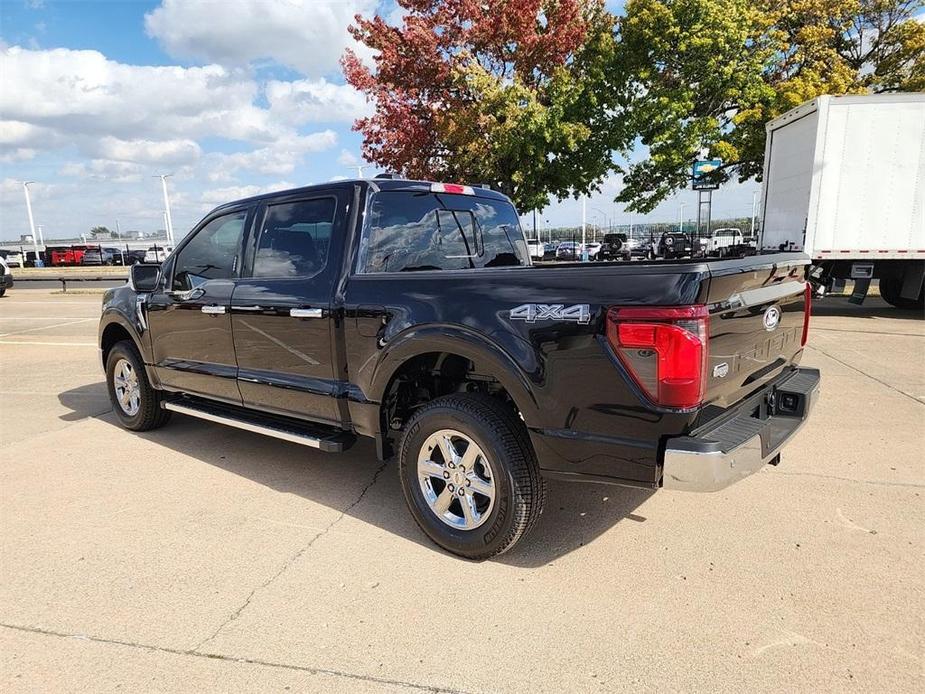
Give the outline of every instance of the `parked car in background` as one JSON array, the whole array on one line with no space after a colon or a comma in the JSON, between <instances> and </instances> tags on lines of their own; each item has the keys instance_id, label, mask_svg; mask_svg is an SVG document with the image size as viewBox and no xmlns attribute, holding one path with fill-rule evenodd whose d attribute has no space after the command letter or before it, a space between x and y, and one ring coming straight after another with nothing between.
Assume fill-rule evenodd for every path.
<instances>
[{"instance_id":1,"label":"parked car in background","mask_svg":"<svg viewBox=\"0 0 925 694\"><path fill-rule=\"evenodd\" d=\"M129 254L124 248L114 247L104 247L104 251L109 253L111 257L111 264L117 266L128 265L132 264L129 259Z\"/></svg>"},{"instance_id":2,"label":"parked car in background","mask_svg":"<svg viewBox=\"0 0 925 694\"><path fill-rule=\"evenodd\" d=\"M612 260L623 259L625 255L624 245L627 239L627 235L623 233L609 233L604 235L601 247L597 255L599 260Z\"/></svg>"},{"instance_id":3,"label":"parked car in background","mask_svg":"<svg viewBox=\"0 0 925 694\"><path fill-rule=\"evenodd\" d=\"M148 263L162 263L173 250L173 246L153 246L148 248L144 255L143 262Z\"/></svg>"},{"instance_id":4,"label":"parked car in background","mask_svg":"<svg viewBox=\"0 0 925 694\"><path fill-rule=\"evenodd\" d=\"M656 251L657 257L668 259L688 258L692 256L693 251L693 247L691 239L687 234L680 232L665 232L661 237L658 243Z\"/></svg>"},{"instance_id":5,"label":"parked car in background","mask_svg":"<svg viewBox=\"0 0 925 694\"><path fill-rule=\"evenodd\" d=\"M555 256L557 260L576 260L580 258L580 252L581 244L573 241L560 242L557 248Z\"/></svg>"},{"instance_id":6,"label":"parked car in background","mask_svg":"<svg viewBox=\"0 0 925 694\"><path fill-rule=\"evenodd\" d=\"M8 268L16 267L19 268L24 267L24 259L22 253L13 251L0 251L0 255L4 260Z\"/></svg>"},{"instance_id":7,"label":"parked car in background","mask_svg":"<svg viewBox=\"0 0 925 694\"><path fill-rule=\"evenodd\" d=\"M111 249L101 248L88 248L83 254L80 265L89 266L113 265L113 255Z\"/></svg>"},{"instance_id":8,"label":"parked car in background","mask_svg":"<svg viewBox=\"0 0 925 694\"><path fill-rule=\"evenodd\" d=\"M528 251L531 258L540 260L544 258L546 249L546 244L538 240L528 240L527 245Z\"/></svg>"},{"instance_id":9,"label":"parked car in background","mask_svg":"<svg viewBox=\"0 0 925 694\"><path fill-rule=\"evenodd\" d=\"M71 247L65 248L52 249L50 255L50 262L52 266L70 266L82 264L83 255L87 251L86 247Z\"/></svg>"},{"instance_id":10,"label":"parked car in background","mask_svg":"<svg viewBox=\"0 0 925 694\"><path fill-rule=\"evenodd\" d=\"M0 297L4 296L8 288L11 288L14 284L12 275L4 257L0 257Z\"/></svg>"},{"instance_id":11,"label":"parked car in background","mask_svg":"<svg viewBox=\"0 0 925 694\"><path fill-rule=\"evenodd\" d=\"M700 239L700 249L703 255L722 257L726 255L728 251L731 247L743 245L744 241L744 237L740 229L736 228L721 228L715 230L708 236L702 236Z\"/></svg>"},{"instance_id":12,"label":"parked car in background","mask_svg":"<svg viewBox=\"0 0 925 694\"><path fill-rule=\"evenodd\" d=\"M598 242L592 242L587 244L586 244L589 260L597 260L599 256L599 253L602 247L602 244Z\"/></svg>"},{"instance_id":13,"label":"parked car in background","mask_svg":"<svg viewBox=\"0 0 925 694\"><path fill-rule=\"evenodd\" d=\"M131 249L124 253L124 265L132 265L145 262L146 250Z\"/></svg>"}]
</instances>

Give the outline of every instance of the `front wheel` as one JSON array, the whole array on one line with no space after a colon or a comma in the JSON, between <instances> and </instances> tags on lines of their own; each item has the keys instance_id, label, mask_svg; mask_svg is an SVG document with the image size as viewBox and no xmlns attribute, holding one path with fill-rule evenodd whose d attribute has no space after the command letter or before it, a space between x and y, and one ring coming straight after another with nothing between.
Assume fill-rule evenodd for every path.
<instances>
[{"instance_id":1,"label":"front wheel","mask_svg":"<svg viewBox=\"0 0 925 694\"><path fill-rule=\"evenodd\" d=\"M435 399L417 411L408 423L400 445L399 469L404 496L415 521L434 542L450 552L469 559L486 559L506 551L524 536L541 515L546 493L545 482L540 475L526 429L511 408L499 400L479 394L455 394Z\"/></svg>"},{"instance_id":2,"label":"front wheel","mask_svg":"<svg viewBox=\"0 0 925 694\"><path fill-rule=\"evenodd\" d=\"M161 408L162 394L154 389L148 381L141 356L134 344L129 341L121 341L112 348L107 358L106 366L107 384L111 402L115 413L124 427L136 431L145 431L161 427L169 420L170 412Z\"/></svg>"}]
</instances>

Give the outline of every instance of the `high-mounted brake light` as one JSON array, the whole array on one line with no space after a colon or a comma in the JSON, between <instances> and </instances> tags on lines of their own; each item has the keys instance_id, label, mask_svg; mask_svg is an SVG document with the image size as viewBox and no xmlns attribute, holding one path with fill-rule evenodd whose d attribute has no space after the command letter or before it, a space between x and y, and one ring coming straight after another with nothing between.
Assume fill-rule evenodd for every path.
<instances>
[{"instance_id":1,"label":"high-mounted brake light","mask_svg":"<svg viewBox=\"0 0 925 694\"><path fill-rule=\"evenodd\" d=\"M804 315L803 328L801 340L801 347L806 345L808 340L808 335L811 315L812 297L812 285L808 280L805 285L804 308Z\"/></svg>"},{"instance_id":2,"label":"high-mounted brake light","mask_svg":"<svg viewBox=\"0 0 925 694\"><path fill-rule=\"evenodd\" d=\"M709 314L706 306L696 305L683 307L644 307L610 308L607 313L606 334L609 344L633 379L651 401L664 407L686 409L697 407L702 403L707 379Z\"/></svg>"},{"instance_id":3,"label":"high-mounted brake light","mask_svg":"<svg viewBox=\"0 0 925 694\"><path fill-rule=\"evenodd\" d=\"M469 195L474 195L474 190L471 186L448 183L431 183L431 192L436 193L458 194Z\"/></svg>"}]
</instances>

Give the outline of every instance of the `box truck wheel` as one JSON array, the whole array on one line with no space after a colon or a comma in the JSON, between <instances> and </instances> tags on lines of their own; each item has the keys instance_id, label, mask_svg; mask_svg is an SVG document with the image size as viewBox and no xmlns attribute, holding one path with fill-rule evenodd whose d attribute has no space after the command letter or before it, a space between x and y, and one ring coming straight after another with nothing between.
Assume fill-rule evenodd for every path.
<instances>
[{"instance_id":1,"label":"box truck wheel","mask_svg":"<svg viewBox=\"0 0 925 694\"><path fill-rule=\"evenodd\" d=\"M880 294L883 299L895 307L901 309L913 310L925 308L925 286L920 292L918 299L915 300L902 297L901 292L904 280L903 276L897 276L893 275L884 277L880 279Z\"/></svg>"}]
</instances>

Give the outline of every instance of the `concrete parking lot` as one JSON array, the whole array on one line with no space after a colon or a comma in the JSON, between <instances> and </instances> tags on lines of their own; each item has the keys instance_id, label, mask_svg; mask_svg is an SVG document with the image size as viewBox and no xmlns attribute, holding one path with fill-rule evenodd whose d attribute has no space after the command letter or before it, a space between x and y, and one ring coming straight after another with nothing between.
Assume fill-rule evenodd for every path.
<instances>
[{"instance_id":1,"label":"concrete parking lot","mask_svg":"<svg viewBox=\"0 0 925 694\"><path fill-rule=\"evenodd\" d=\"M546 512L535 531L513 551L493 561L471 564L439 551L419 532L404 507L394 464L380 465L367 442L340 457L179 416L163 429L138 436L117 427L106 395L95 342L100 297L15 288L0 300L0 691L657 691L921 691L925 685L925 455L925 319L872 298L862 309L835 298L818 303L804 363L823 369L823 393L814 417L786 450L782 463L715 495L639 491L606 486L552 484Z\"/></svg>"}]
</instances>

